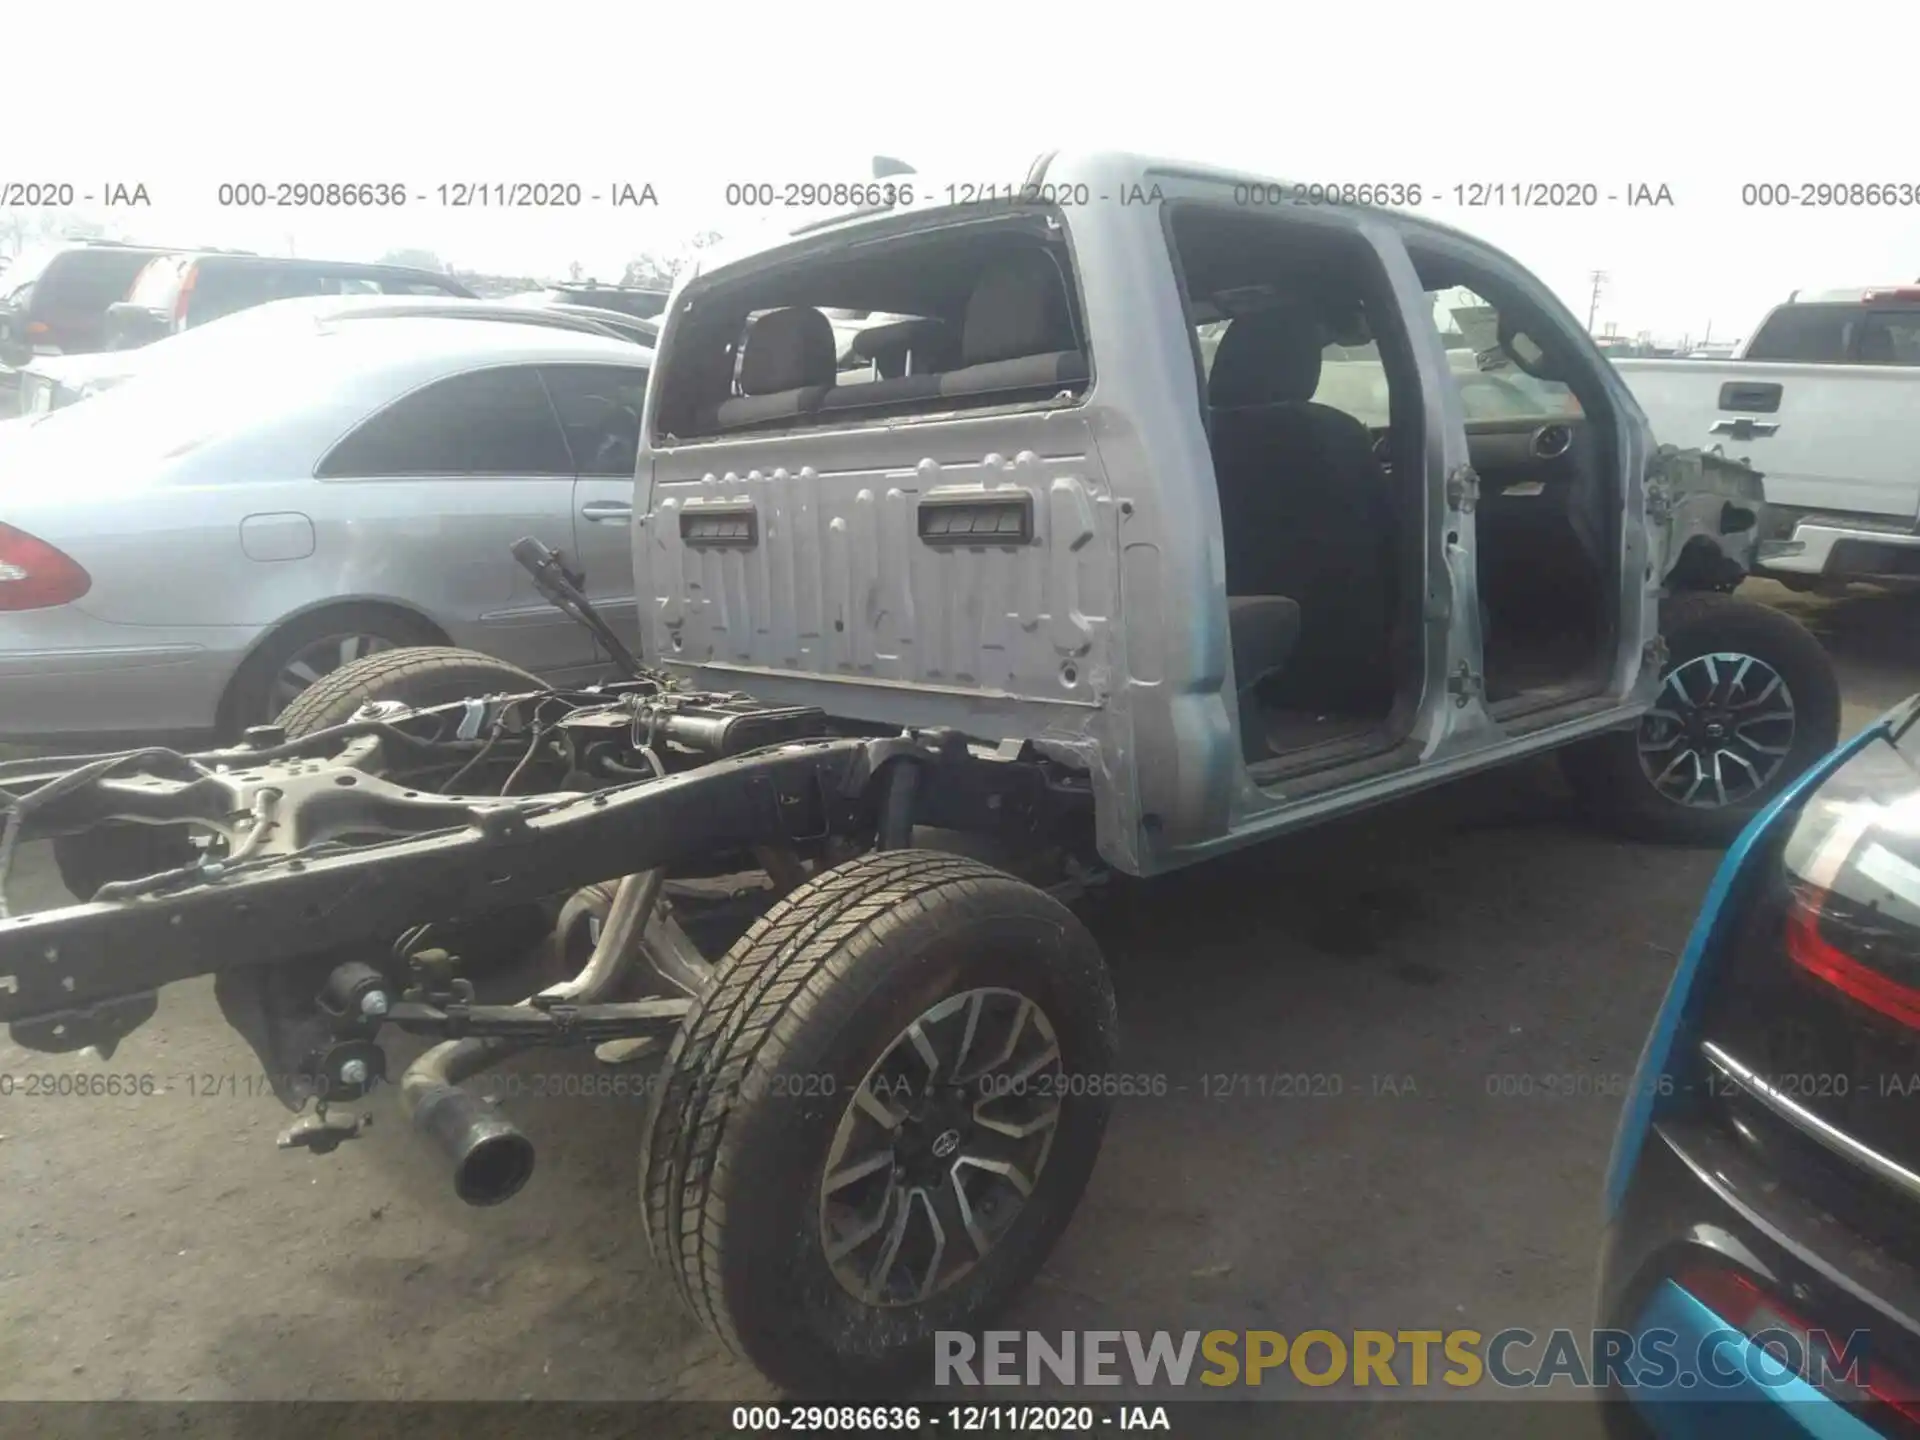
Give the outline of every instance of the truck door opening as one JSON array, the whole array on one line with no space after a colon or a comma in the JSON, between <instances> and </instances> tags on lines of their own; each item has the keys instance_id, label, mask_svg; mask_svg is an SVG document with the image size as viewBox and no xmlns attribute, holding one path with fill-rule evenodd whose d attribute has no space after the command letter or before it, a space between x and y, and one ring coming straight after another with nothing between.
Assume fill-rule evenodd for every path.
<instances>
[{"instance_id":1,"label":"truck door opening","mask_svg":"<svg viewBox=\"0 0 1920 1440\"><path fill-rule=\"evenodd\" d=\"M1514 715L1574 700L1603 684L1612 654L1618 499L1607 482L1612 425L1596 421L1604 395L1576 396L1574 385L1547 375L1541 338L1553 331L1532 305L1489 274L1411 248L1464 412L1469 451L1480 485L1475 517L1477 577L1486 698L1496 716Z\"/></svg>"},{"instance_id":2,"label":"truck door opening","mask_svg":"<svg viewBox=\"0 0 1920 1440\"><path fill-rule=\"evenodd\" d=\"M1404 739L1418 698L1423 650L1416 601L1421 591L1424 488L1419 457L1422 424L1417 370L1385 275L1370 246L1349 229L1196 208L1175 215L1173 233L1205 377L1206 417L1221 512L1223 555L1243 751L1250 767L1315 768L1345 763ZM1393 464L1399 445L1407 463Z\"/></svg>"}]
</instances>

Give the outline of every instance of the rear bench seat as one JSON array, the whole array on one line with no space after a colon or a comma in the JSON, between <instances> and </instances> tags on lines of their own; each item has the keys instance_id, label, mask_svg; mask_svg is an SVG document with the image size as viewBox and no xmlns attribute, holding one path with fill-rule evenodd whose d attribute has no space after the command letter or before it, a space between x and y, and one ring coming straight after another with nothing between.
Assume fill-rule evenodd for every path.
<instances>
[{"instance_id":1,"label":"rear bench seat","mask_svg":"<svg viewBox=\"0 0 1920 1440\"><path fill-rule=\"evenodd\" d=\"M714 429L728 430L814 415L850 414L930 400L1047 390L1086 381L1090 375L1085 354L1076 348L1062 276L1051 257L1038 249L1019 252L987 270L969 297L959 348L959 368L836 386L836 347L831 325L819 310L794 306L760 315L746 336L739 379L742 395L717 406Z\"/></svg>"},{"instance_id":2,"label":"rear bench seat","mask_svg":"<svg viewBox=\"0 0 1920 1440\"><path fill-rule=\"evenodd\" d=\"M1053 258L1038 249L1022 251L990 268L977 283L968 303L962 337L962 368L939 375L939 394L953 396L1041 388L1084 381L1089 377L1085 355L1076 348L1063 280Z\"/></svg>"},{"instance_id":3,"label":"rear bench seat","mask_svg":"<svg viewBox=\"0 0 1920 1440\"><path fill-rule=\"evenodd\" d=\"M745 338L738 379L741 395L722 402L715 411L713 429L726 430L796 418L815 412L836 378L838 347L831 324L821 311L808 307L790 307L764 313L754 320Z\"/></svg>"}]
</instances>

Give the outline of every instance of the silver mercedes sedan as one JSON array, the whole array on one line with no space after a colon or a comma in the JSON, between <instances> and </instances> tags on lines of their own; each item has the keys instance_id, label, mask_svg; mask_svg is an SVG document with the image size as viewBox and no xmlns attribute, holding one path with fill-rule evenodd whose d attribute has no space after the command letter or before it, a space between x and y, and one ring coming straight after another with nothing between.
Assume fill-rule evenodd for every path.
<instances>
[{"instance_id":1,"label":"silver mercedes sedan","mask_svg":"<svg viewBox=\"0 0 1920 1440\"><path fill-rule=\"evenodd\" d=\"M266 721L318 676L376 649L448 643L489 652L560 682L587 680L607 667L590 634L544 602L509 550L524 535L564 552L623 640L638 640L630 548L634 462L651 350L622 340L530 322L395 314L257 333L243 346L208 345L38 420L11 423L0 447L0 743L195 743Z\"/></svg>"}]
</instances>

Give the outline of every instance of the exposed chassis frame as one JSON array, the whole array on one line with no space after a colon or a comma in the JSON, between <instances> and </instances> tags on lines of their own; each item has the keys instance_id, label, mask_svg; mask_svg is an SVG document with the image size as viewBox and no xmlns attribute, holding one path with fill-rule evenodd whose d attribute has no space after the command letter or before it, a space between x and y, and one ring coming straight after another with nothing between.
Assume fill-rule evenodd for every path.
<instances>
[{"instance_id":1,"label":"exposed chassis frame","mask_svg":"<svg viewBox=\"0 0 1920 1440\"><path fill-rule=\"evenodd\" d=\"M201 826L227 838L228 855L104 888L94 901L0 921L0 1015L20 1045L55 1052L94 1046L107 1053L153 1012L157 987L202 974L385 948L410 928L544 898L618 877L694 864L719 852L805 848L833 838L897 830L909 813L935 825L991 813L994 825L1044 830L1061 797L1040 763L1003 752L986 758L952 731L796 739L665 775L586 791L489 798L432 794L380 776L431 745L392 721L459 718L477 701L415 710L399 707L288 743L271 733L244 747L186 756L167 751L0 764L0 789L16 800L0 855L26 840L76 834L106 823ZM527 1043L648 1035L677 1025L685 1002L539 1007L469 1005L444 992L411 998L388 1017L408 1030L444 1035L511 1035ZM541 699L538 695L490 698L495 708Z\"/></svg>"}]
</instances>

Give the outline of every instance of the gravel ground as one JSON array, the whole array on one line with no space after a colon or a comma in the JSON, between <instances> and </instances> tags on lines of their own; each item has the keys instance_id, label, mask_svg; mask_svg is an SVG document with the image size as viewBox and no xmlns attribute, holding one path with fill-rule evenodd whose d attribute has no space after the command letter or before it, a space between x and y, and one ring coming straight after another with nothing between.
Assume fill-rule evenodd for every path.
<instances>
[{"instance_id":1,"label":"gravel ground","mask_svg":"<svg viewBox=\"0 0 1920 1440\"><path fill-rule=\"evenodd\" d=\"M1121 1000L1127 1070L1166 1074L1171 1094L1122 1105L1084 1205L1050 1264L1007 1323L1031 1328L1543 1327L1588 1324L1600 1184L1618 1099L1501 1096L1502 1077L1627 1076L1717 856L1618 843L1579 825L1549 763L1486 776L1152 885L1127 914L1103 923ZM766 1385L697 1330L650 1267L634 1199L639 1106L618 1099L515 1102L515 1112L541 1149L537 1174L515 1202L489 1211L459 1205L440 1166L405 1135L386 1101L371 1133L326 1158L274 1149L284 1112L258 1089L251 1054L218 1017L207 981L168 990L157 1016L107 1063L30 1054L0 1042L0 1072L104 1070L155 1076L163 1093L139 1098L0 1099L0 1399L766 1399ZM1820 603L1757 587L1819 627L1841 661L1851 730L1920 685L1914 600L1874 594ZM1339 1096L1209 1098L1220 1073L1338 1076ZM27 854L17 897L44 906L62 895L44 856ZM548 1055L522 1064L527 1076L587 1068Z\"/></svg>"}]
</instances>

